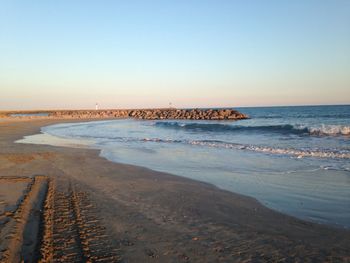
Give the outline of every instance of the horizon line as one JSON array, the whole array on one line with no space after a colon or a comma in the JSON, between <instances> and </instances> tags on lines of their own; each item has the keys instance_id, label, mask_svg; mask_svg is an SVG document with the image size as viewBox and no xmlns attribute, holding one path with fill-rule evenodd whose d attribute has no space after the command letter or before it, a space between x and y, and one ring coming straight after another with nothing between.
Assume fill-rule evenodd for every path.
<instances>
[{"instance_id":1,"label":"horizon line","mask_svg":"<svg viewBox=\"0 0 350 263\"><path fill-rule=\"evenodd\" d=\"M261 108L284 107L310 107L333 106L350 106L350 103L346 104L340 103L342 104L312 104L290 105L269 105L247 106L223 106L189 107L145 107L123 108L112 108L114 107L106 108L101 108L97 110L92 107L90 108L81 108L77 109L67 108L63 108L41 109L0 109L0 112L40 112L61 111L77 111L92 110L96 111L113 110L120 110L153 109L171 109L169 108L178 109L206 109L210 108L217 109L223 108L221 109L230 108Z\"/></svg>"}]
</instances>

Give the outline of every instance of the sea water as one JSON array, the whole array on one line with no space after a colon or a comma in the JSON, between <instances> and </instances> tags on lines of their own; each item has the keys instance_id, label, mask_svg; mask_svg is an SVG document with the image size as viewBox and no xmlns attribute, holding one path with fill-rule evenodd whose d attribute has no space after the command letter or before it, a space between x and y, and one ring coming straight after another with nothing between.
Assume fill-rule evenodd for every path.
<instances>
[{"instance_id":1,"label":"sea water","mask_svg":"<svg viewBox=\"0 0 350 263\"><path fill-rule=\"evenodd\" d=\"M35 142L50 144L50 140L44 139L48 136L69 140L100 149L101 155L111 161L143 166L156 170L170 173L210 183L226 190L254 197L269 208L306 220L350 229L350 106L303 106L301 107L281 107L235 108L241 112L249 115L251 119L236 121L170 120L117 120L58 124L42 128L43 137L36 138ZM30 136L25 142L33 142Z\"/></svg>"},{"instance_id":2,"label":"sea water","mask_svg":"<svg viewBox=\"0 0 350 263\"><path fill-rule=\"evenodd\" d=\"M10 114L11 117L45 117L49 116L49 113L13 113L15 114Z\"/></svg>"}]
</instances>

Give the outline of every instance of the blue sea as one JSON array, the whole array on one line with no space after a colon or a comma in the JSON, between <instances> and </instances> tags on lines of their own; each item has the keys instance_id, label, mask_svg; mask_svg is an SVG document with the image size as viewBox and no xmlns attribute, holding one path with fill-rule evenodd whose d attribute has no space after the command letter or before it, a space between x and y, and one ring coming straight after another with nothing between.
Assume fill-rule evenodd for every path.
<instances>
[{"instance_id":1,"label":"blue sea","mask_svg":"<svg viewBox=\"0 0 350 263\"><path fill-rule=\"evenodd\" d=\"M102 150L100 155L112 161L142 166L213 184L223 189L253 197L272 209L306 220L343 228L350 228L350 106L311 106L234 108L249 115L250 119L237 121L169 120L156 121L132 119L59 124L42 128L42 137L27 137L24 142L32 142L53 144L45 136L73 141L75 145L85 145Z\"/></svg>"}]
</instances>

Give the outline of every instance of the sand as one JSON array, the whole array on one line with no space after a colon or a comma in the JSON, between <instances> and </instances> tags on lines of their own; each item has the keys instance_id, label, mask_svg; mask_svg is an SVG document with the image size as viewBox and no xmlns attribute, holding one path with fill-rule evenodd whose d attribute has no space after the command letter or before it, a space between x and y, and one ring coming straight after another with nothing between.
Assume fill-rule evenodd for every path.
<instances>
[{"instance_id":1,"label":"sand","mask_svg":"<svg viewBox=\"0 0 350 263\"><path fill-rule=\"evenodd\" d=\"M17 144L13 142L26 135L39 133L40 127L58 122L58 120L32 119L11 120L3 118L0 122L0 210L0 251L0 261L9 262L38 262L233 262L350 262L350 231L307 222L268 209L252 198L221 190L211 185L172 175L153 171L142 167L113 163L99 157L97 150L56 147L43 145ZM4 184L13 185L14 191L4 190ZM11 213L5 213L5 206L13 205Z\"/></svg>"}]
</instances>

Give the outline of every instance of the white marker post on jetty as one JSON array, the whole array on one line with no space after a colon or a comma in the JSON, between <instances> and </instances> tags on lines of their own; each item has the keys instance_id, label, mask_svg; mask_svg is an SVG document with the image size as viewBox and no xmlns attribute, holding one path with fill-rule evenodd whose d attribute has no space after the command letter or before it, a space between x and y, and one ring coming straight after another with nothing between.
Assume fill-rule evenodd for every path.
<instances>
[{"instance_id":1,"label":"white marker post on jetty","mask_svg":"<svg viewBox=\"0 0 350 263\"><path fill-rule=\"evenodd\" d=\"M96 102L95 109L96 110L100 109L99 108L98 102L97 104Z\"/></svg>"}]
</instances>

